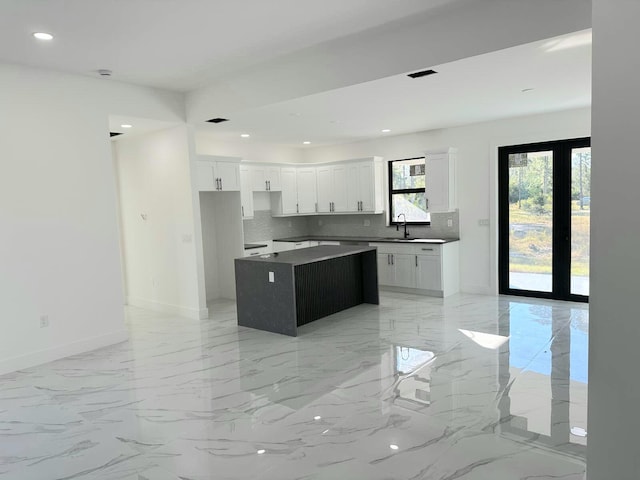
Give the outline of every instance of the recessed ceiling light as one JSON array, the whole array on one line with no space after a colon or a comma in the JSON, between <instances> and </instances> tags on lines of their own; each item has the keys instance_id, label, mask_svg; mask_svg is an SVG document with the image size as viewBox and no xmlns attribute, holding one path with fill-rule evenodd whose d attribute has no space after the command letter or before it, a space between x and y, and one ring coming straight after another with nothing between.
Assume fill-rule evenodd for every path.
<instances>
[{"instance_id":1,"label":"recessed ceiling light","mask_svg":"<svg viewBox=\"0 0 640 480\"><path fill-rule=\"evenodd\" d=\"M303 143L304 145L308 145L312 143L309 141L304 141Z\"/></svg>"},{"instance_id":2,"label":"recessed ceiling light","mask_svg":"<svg viewBox=\"0 0 640 480\"><path fill-rule=\"evenodd\" d=\"M261 449L257 451L257 454L261 455L265 453L267 451L263 449Z\"/></svg>"},{"instance_id":3,"label":"recessed ceiling light","mask_svg":"<svg viewBox=\"0 0 640 480\"><path fill-rule=\"evenodd\" d=\"M399 446L394 444L390 444L392 445L389 445L390 449L394 450L398 450L399 448Z\"/></svg>"},{"instance_id":4,"label":"recessed ceiling light","mask_svg":"<svg viewBox=\"0 0 640 480\"><path fill-rule=\"evenodd\" d=\"M121 128L129 129L127 128L132 128L132 125L128 124L123 124L122 123Z\"/></svg>"},{"instance_id":5,"label":"recessed ceiling light","mask_svg":"<svg viewBox=\"0 0 640 480\"><path fill-rule=\"evenodd\" d=\"M45 32L36 32L32 34L36 39L49 41L53 39L53 35L50 34Z\"/></svg>"},{"instance_id":6,"label":"recessed ceiling light","mask_svg":"<svg viewBox=\"0 0 640 480\"><path fill-rule=\"evenodd\" d=\"M321 420L322 417L320 416L316 416L315 415L314 420L318 421L316 420Z\"/></svg>"},{"instance_id":7,"label":"recessed ceiling light","mask_svg":"<svg viewBox=\"0 0 640 480\"><path fill-rule=\"evenodd\" d=\"M525 93L530 92L534 90L534 88L525 88L520 91L523 93Z\"/></svg>"},{"instance_id":8,"label":"recessed ceiling light","mask_svg":"<svg viewBox=\"0 0 640 480\"><path fill-rule=\"evenodd\" d=\"M248 134L245 133L240 135L242 138L249 138L250 136L250 134Z\"/></svg>"},{"instance_id":9,"label":"recessed ceiling light","mask_svg":"<svg viewBox=\"0 0 640 480\"><path fill-rule=\"evenodd\" d=\"M383 133L388 133L392 131L389 129L384 129L380 131Z\"/></svg>"}]
</instances>

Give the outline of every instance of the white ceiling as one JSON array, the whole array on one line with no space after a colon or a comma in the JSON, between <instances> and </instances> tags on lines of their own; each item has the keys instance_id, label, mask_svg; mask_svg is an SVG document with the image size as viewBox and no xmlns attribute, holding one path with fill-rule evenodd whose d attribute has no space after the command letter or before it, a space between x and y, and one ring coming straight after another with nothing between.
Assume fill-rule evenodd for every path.
<instances>
[{"instance_id":1,"label":"white ceiling","mask_svg":"<svg viewBox=\"0 0 640 480\"><path fill-rule=\"evenodd\" d=\"M257 141L302 147L302 141L311 141L313 146L348 142L382 136L381 129L391 129L390 135L435 129L496 119L590 106L591 100L591 31L587 30L564 36L507 49L446 64L426 67L438 71L437 75L416 79L409 78L404 74L322 93L235 114L229 123L201 127L219 138L238 141L240 133L249 133L251 137L242 141ZM522 89L535 89L523 94Z\"/></svg>"},{"instance_id":2,"label":"white ceiling","mask_svg":"<svg viewBox=\"0 0 640 480\"><path fill-rule=\"evenodd\" d=\"M314 45L381 25L461 0L97 0L1 0L0 5L0 61L41 67L94 76L97 69L112 69L116 80L183 91L203 85L217 77ZM49 32L56 37L49 43L38 42L30 34L39 31Z\"/></svg>"}]
</instances>

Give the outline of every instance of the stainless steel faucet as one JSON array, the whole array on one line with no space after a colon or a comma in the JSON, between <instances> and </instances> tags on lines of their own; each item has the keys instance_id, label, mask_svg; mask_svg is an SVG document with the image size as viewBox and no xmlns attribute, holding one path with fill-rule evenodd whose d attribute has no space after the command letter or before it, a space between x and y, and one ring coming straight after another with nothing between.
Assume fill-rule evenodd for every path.
<instances>
[{"instance_id":1,"label":"stainless steel faucet","mask_svg":"<svg viewBox=\"0 0 640 480\"><path fill-rule=\"evenodd\" d=\"M407 239L410 233L407 230L407 226L406 215L403 213L397 215L397 219L399 220L399 216L403 216L404 220L403 224L404 228L404 238ZM396 230L399 231L399 224L396 224Z\"/></svg>"}]
</instances>

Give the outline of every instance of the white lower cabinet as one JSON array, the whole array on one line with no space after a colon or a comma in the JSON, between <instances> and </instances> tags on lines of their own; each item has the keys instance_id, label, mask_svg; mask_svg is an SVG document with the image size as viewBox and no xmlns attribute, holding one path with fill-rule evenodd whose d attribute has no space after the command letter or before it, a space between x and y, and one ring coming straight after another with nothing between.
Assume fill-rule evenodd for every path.
<instances>
[{"instance_id":1,"label":"white lower cabinet","mask_svg":"<svg viewBox=\"0 0 640 480\"><path fill-rule=\"evenodd\" d=\"M447 296L459 292L459 277L458 242L451 242L446 244L402 244L372 243L371 246L377 247L378 279L380 287L388 289L439 296Z\"/></svg>"},{"instance_id":2,"label":"white lower cabinet","mask_svg":"<svg viewBox=\"0 0 640 480\"><path fill-rule=\"evenodd\" d=\"M379 285L395 285L395 269L391 262L391 254L387 254L377 253L378 281Z\"/></svg>"},{"instance_id":3,"label":"white lower cabinet","mask_svg":"<svg viewBox=\"0 0 640 480\"><path fill-rule=\"evenodd\" d=\"M416 255L416 262L417 266L416 271L416 288L420 289L437 291L442 290L441 265L441 260L440 256Z\"/></svg>"},{"instance_id":4,"label":"white lower cabinet","mask_svg":"<svg viewBox=\"0 0 640 480\"><path fill-rule=\"evenodd\" d=\"M415 260L416 256L412 254L393 254L392 259L395 269L395 286L403 288L415 288L416 280L416 273Z\"/></svg>"}]
</instances>

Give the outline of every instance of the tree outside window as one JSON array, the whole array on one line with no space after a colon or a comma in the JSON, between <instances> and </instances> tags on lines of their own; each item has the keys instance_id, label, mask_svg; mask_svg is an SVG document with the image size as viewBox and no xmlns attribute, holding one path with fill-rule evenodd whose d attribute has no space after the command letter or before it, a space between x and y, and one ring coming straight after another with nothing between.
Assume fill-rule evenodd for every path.
<instances>
[{"instance_id":1,"label":"tree outside window","mask_svg":"<svg viewBox=\"0 0 640 480\"><path fill-rule=\"evenodd\" d=\"M427 210L425 187L425 157L389 161L389 192L390 224L403 223L402 219L398 221L398 215L405 214L407 223L430 225L430 215Z\"/></svg>"}]
</instances>

